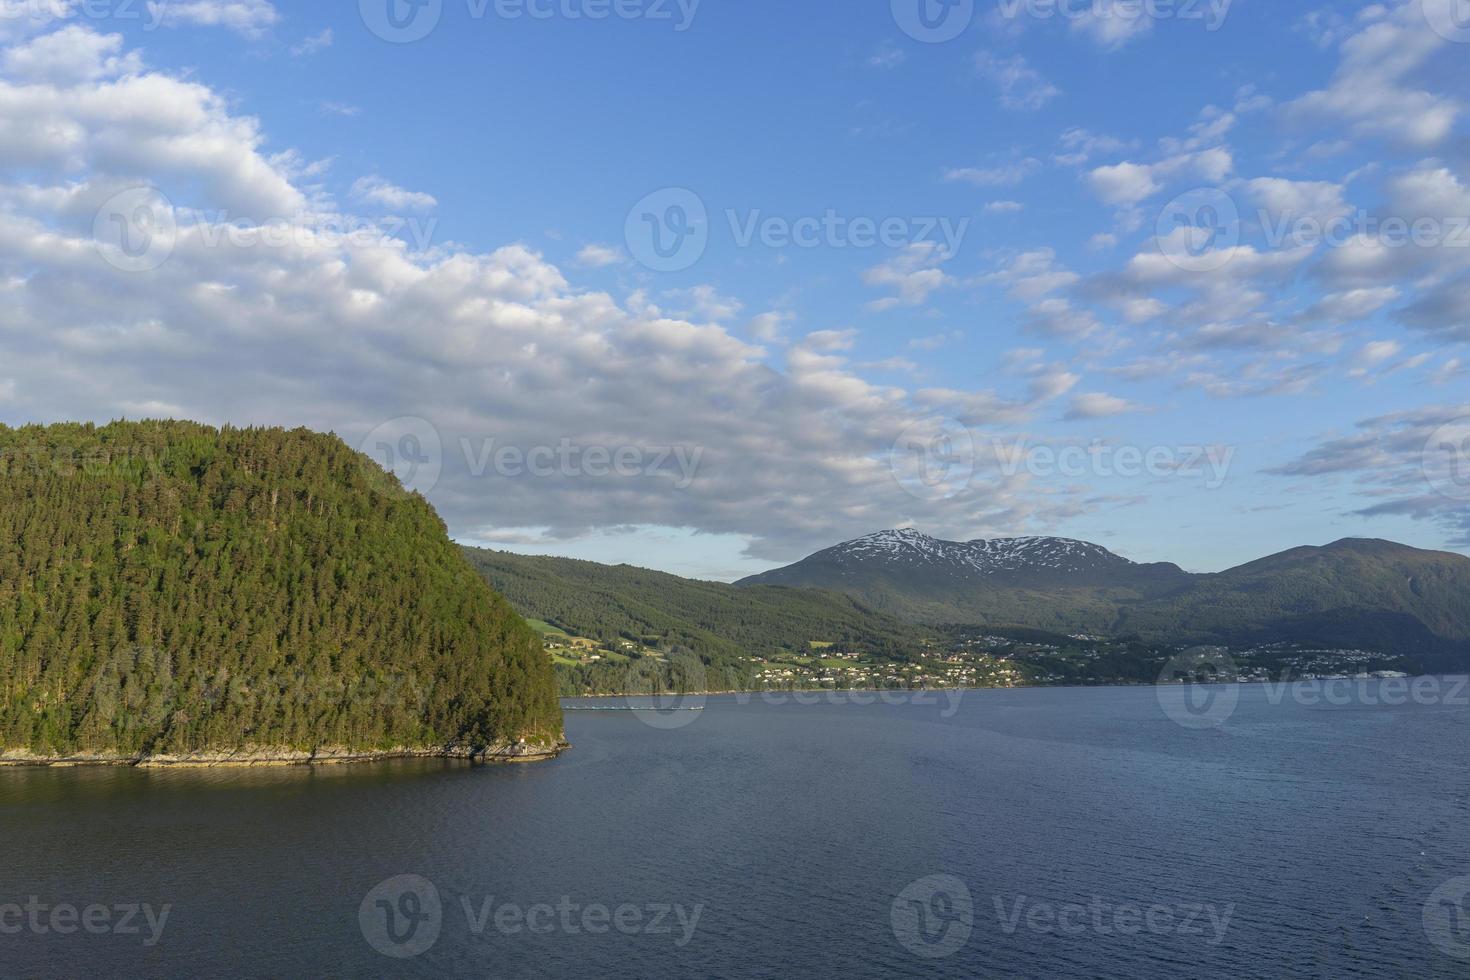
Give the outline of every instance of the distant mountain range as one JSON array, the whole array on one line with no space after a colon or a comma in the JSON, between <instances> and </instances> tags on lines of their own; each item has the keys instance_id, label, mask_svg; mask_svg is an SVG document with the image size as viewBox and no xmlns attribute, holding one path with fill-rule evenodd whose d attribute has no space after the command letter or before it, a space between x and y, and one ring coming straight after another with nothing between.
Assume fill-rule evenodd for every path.
<instances>
[{"instance_id":1,"label":"distant mountain range","mask_svg":"<svg viewBox=\"0 0 1470 980\"><path fill-rule=\"evenodd\" d=\"M818 552L792 565L743 580L738 585L814 588L844 593L879 611L913 623L1029 627L1054 631L1136 635L1151 642L1220 642L1240 644L1282 641L1357 646L1413 654L1428 664L1465 663L1470 651L1470 558L1452 553L1425 551L1383 540L1347 539L1322 547L1298 548L1216 574L1190 574L1173 564L1137 564L1094 544L1062 538L1029 537L957 542L938 540L913 529L882 531Z\"/></svg>"}]
</instances>

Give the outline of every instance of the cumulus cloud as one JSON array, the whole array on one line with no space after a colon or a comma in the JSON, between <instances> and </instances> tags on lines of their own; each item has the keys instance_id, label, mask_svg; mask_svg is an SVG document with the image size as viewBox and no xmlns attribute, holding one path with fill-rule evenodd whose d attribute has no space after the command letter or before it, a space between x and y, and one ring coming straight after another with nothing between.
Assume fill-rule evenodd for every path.
<instances>
[{"instance_id":1,"label":"cumulus cloud","mask_svg":"<svg viewBox=\"0 0 1470 980\"><path fill-rule=\"evenodd\" d=\"M267 151L261 126L202 83L147 71L93 72L126 52L89 41L82 69L61 72L62 83L5 73L0 86L0 336L0 397L9 421L167 414L213 422L298 425L337 432L358 446L379 426L426 425L442 449L443 476L428 493L456 534L468 538L514 528L541 542L616 527L659 526L747 536L755 556L782 559L907 517L954 536L1039 530L1087 506L1078 490L1031 493L1028 476L984 472L985 492L932 502L912 497L894 478L891 449L911 428L939 415L998 432L1032 417L1038 400L1058 397L1077 382L1065 372L1024 377L1020 394L957 387L911 390L869 380L851 360L859 339L847 330L815 331L773 354L714 321L739 317L740 303L706 286L660 295L668 314L640 294L623 298L579 287L541 254L520 244L480 252L397 237L386 229L346 232L334 201L301 184L322 174L288 150ZM568 445L641 450L647 460L677 448L697 463L685 486L676 486L668 467L629 477L584 473L539 478L498 476L485 462L494 448ZM868 271L868 284L892 290L891 303L916 305L950 282L941 248L921 243ZM147 194L116 216L131 232L166 244L158 264L136 269L113 243L92 236L117 191ZM377 205L428 202L377 177L354 184L352 197ZM749 322L754 335L790 327L790 314L772 311Z\"/></svg>"},{"instance_id":2,"label":"cumulus cloud","mask_svg":"<svg viewBox=\"0 0 1470 980\"><path fill-rule=\"evenodd\" d=\"M1095 168L1087 176L1088 185L1103 202L1120 207L1132 207L1163 191L1170 182L1188 178L1212 185L1220 183L1233 171L1234 158L1228 149L1217 147L1211 149L1179 154L1151 164L1127 162Z\"/></svg>"},{"instance_id":3,"label":"cumulus cloud","mask_svg":"<svg viewBox=\"0 0 1470 980\"><path fill-rule=\"evenodd\" d=\"M1456 100L1415 87L1410 77L1436 53L1453 45L1431 28L1422 4L1449 4L1458 0L1410 0L1391 8L1376 6L1376 16L1341 42L1339 67L1327 87L1307 94L1285 106L1288 116L1299 123L1327 127L1346 125L1358 137L1382 137L1420 148L1436 147L1449 135L1462 108Z\"/></svg>"},{"instance_id":4,"label":"cumulus cloud","mask_svg":"<svg viewBox=\"0 0 1470 980\"><path fill-rule=\"evenodd\" d=\"M1365 518L1392 515L1434 523L1450 535L1453 545L1470 545L1470 443L1470 404L1428 407L1376 416L1357 422L1351 433L1324 439L1314 448L1269 472L1282 476L1311 479L1317 487L1324 481L1343 481L1364 503L1352 513Z\"/></svg>"},{"instance_id":5,"label":"cumulus cloud","mask_svg":"<svg viewBox=\"0 0 1470 980\"><path fill-rule=\"evenodd\" d=\"M121 35L103 35L81 25L71 25L5 50L0 65L5 75L16 79L64 86L138 72L142 67L141 57L135 52L122 53L123 39Z\"/></svg>"}]
</instances>

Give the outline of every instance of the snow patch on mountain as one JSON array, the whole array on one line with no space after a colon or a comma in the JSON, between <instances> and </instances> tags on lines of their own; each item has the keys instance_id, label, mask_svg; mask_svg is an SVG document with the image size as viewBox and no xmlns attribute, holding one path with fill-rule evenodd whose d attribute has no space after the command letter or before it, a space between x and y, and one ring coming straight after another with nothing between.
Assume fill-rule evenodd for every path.
<instances>
[{"instance_id":1,"label":"snow patch on mountain","mask_svg":"<svg viewBox=\"0 0 1470 980\"><path fill-rule=\"evenodd\" d=\"M948 566L990 574L1003 571L1038 570L1082 570L1106 567L1132 566L1136 564L1092 543L1067 538L1030 536L953 542L934 538L912 528L877 532L834 547L823 554L823 558L839 561L882 561L890 564Z\"/></svg>"}]
</instances>

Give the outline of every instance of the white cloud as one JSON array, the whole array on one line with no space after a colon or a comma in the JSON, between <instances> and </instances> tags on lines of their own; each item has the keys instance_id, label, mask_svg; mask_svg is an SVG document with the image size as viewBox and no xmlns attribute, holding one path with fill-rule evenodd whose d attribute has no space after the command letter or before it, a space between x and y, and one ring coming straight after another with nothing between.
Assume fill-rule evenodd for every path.
<instances>
[{"instance_id":1,"label":"white cloud","mask_svg":"<svg viewBox=\"0 0 1470 980\"><path fill-rule=\"evenodd\" d=\"M99 78L62 85L19 78L0 78L0 167L74 172L90 167L109 174L139 173L192 179L213 203L237 218L259 218L300 213L308 208L310 198L292 183L292 171L300 162L292 155L266 156L257 120L231 114L224 98L202 85L152 72L111 79ZM79 49L127 63L132 56L107 54L108 48L84 45Z\"/></svg>"},{"instance_id":2,"label":"white cloud","mask_svg":"<svg viewBox=\"0 0 1470 980\"><path fill-rule=\"evenodd\" d=\"M154 23L167 26L190 25L227 28L248 37L259 37L280 21L280 14L269 0L149 0L147 8Z\"/></svg>"},{"instance_id":3,"label":"white cloud","mask_svg":"<svg viewBox=\"0 0 1470 980\"><path fill-rule=\"evenodd\" d=\"M1398 356L1403 350L1403 345L1395 340L1380 340L1370 342L1361 347L1353 359L1353 366L1350 373L1359 377L1369 375L1376 369L1381 367L1388 361Z\"/></svg>"},{"instance_id":4,"label":"white cloud","mask_svg":"<svg viewBox=\"0 0 1470 980\"><path fill-rule=\"evenodd\" d=\"M1300 123L1325 127L1348 126L1358 137L1383 137L1425 149L1440 144L1450 133L1462 107L1456 100L1413 87L1408 77L1450 42L1433 31L1420 4L1446 2L1453 0L1411 0L1390 10L1381 6L1382 19L1371 19L1342 42L1340 64L1328 87L1314 91L1285 106L1289 115Z\"/></svg>"},{"instance_id":5,"label":"white cloud","mask_svg":"<svg viewBox=\"0 0 1470 980\"><path fill-rule=\"evenodd\" d=\"M908 347L913 350L928 351L937 350L963 338L963 334L958 330L911 339L908 343Z\"/></svg>"},{"instance_id":6,"label":"white cloud","mask_svg":"<svg viewBox=\"0 0 1470 980\"><path fill-rule=\"evenodd\" d=\"M985 213L1000 214L1011 214L1018 213L1025 210L1025 205L1020 202L1008 200L998 200L987 203L984 208Z\"/></svg>"},{"instance_id":7,"label":"white cloud","mask_svg":"<svg viewBox=\"0 0 1470 980\"><path fill-rule=\"evenodd\" d=\"M1080 277L1057 262L1055 250L1048 248L1040 248L1013 256L996 271L980 278L981 283L996 284L1006 287L1011 297L1025 301L1034 301L1058 290L1068 288L1076 284Z\"/></svg>"},{"instance_id":8,"label":"white cloud","mask_svg":"<svg viewBox=\"0 0 1470 980\"><path fill-rule=\"evenodd\" d=\"M869 286L890 287L896 290L897 295L869 303L870 310L881 311L900 306L918 306L926 302L932 293L952 282L951 278L939 267L952 257L938 244L928 241L912 243L888 261L864 271L862 279Z\"/></svg>"},{"instance_id":9,"label":"white cloud","mask_svg":"<svg viewBox=\"0 0 1470 980\"><path fill-rule=\"evenodd\" d=\"M1376 288L1362 288L1327 294L1308 308L1301 316L1304 321L1327 321L1345 323L1367 318L1400 298L1401 292L1397 287L1388 286Z\"/></svg>"},{"instance_id":10,"label":"white cloud","mask_svg":"<svg viewBox=\"0 0 1470 980\"><path fill-rule=\"evenodd\" d=\"M709 322L728 321L738 316L743 308L743 304L735 298L722 295L712 285L702 284L691 288L668 290L663 294L674 302L676 315L690 319L702 319Z\"/></svg>"},{"instance_id":11,"label":"white cloud","mask_svg":"<svg viewBox=\"0 0 1470 980\"><path fill-rule=\"evenodd\" d=\"M1217 147L1173 156L1152 164L1127 162L1095 168L1087 176L1087 182L1094 193L1104 202L1118 207L1132 207L1161 192L1172 181L1189 178L1213 185L1222 182L1232 171L1235 163L1229 149Z\"/></svg>"},{"instance_id":12,"label":"white cloud","mask_svg":"<svg viewBox=\"0 0 1470 980\"><path fill-rule=\"evenodd\" d=\"M1075 15L1070 19L1072 31L1085 35L1102 48L1115 51L1151 31L1153 18L1146 5L1128 0L1096 0L1091 3L1075 7Z\"/></svg>"},{"instance_id":13,"label":"white cloud","mask_svg":"<svg viewBox=\"0 0 1470 980\"><path fill-rule=\"evenodd\" d=\"M393 184L380 176L362 177L353 183L351 190L352 196L361 203L375 205L397 211L422 211L431 209L437 206L438 202L433 196L425 193L410 191Z\"/></svg>"},{"instance_id":14,"label":"white cloud","mask_svg":"<svg viewBox=\"0 0 1470 980\"><path fill-rule=\"evenodd\" d=\"M1065 417L1070 420L1082 420L1111 417L1143 411L1145 408L1119 397L1104 393L1084 393L1073 396Z\"/></svg>"},{"instance_id":15,"label":"white cloud","mask_svg":"<svg viewBox=\"0 0 1470 980\"><path fill-rule=\"evenodd\" d=\"M1002 106L1011 110L1032 111L1039 109L1062 92L1031 67L1023 56L1017 55L1007 58L999 58L989 52L982 51L976 57L976 65L982 74L995 82L999 89L999 98Z\"/></svg>"},{"instance_id":16,"label":"white cloud","mask_svg":"<svg viewBox=\"0 0 1470 980\"><path fill-rule=\"evenodd\" d=\"M85 26L71 25L3 51L0 68L6 75L19 80L64 86L135 73L142 69L142 60L136 52L122 53L123 39L121 35L102 35Z\"/></svg>"},{"instance_id":17,"label":"white cloud","mask_svg":"<svg viewBox=\"0 0 1470 980\"><path fill-rule=\"evenodd\" d=\"M895 68L904 63L907 57L906 52L895 44L891 42L886 42L868 58L867 65L879 69L890 69Z\"/></svg>"},{"instance_id":18,"label":"white cloud","mask_svg":"<svg viewBox=\"0 0 1470 980\"><path fill-rule=\"evenodd\" d=\"M1323 224L1347 214L1350 208L1344 198L1345 189L1343 185L1326 181L1296 181L1280 178L1257 178L1247 182L1246 187L1258 206L1264 210L1269 222L1288 223L1304 218Z\"/></svg>"},{"instance_id":19,"label":"white cloud","mask_svg":"<svg viewBox=\"0 0 1470 980\"><path fill-rule=\"evenodd\" d=\"M749 331L750 335L758 341L770 343L779 342L784 339L786 327L794 321L795 317L787 311L767 311L754 317L750 320Z\"/></svg>"},{"instance_id":20,"label":"white cloud","mask_svg":"<svg viewBox=\"0 0 1470 980\"><path fill-rule=\"evenodd\" d=\"M298 57L310 56L328 48L332 46L335 39L333 30L329 27L316 34L306 37L299 43L291 48L292 55Z\"/></svg>"},{"instance_id":21,"label":"white cloud","mask_svg":"<svg viewBox=\"0 0 1470 980\"><path fill-rule=\"evenodd\" d=\"M621 249L613 246L597 243L589 243L579 250L576 257L578 263L584 267L599 268L619 264L625 261L625 255Z\"/></svg>"},{"instance_id":22,"label":"white cloud","mask_svg":"<svg viewBox=\"0 0 1470 980\"><path fill-rule=\"evenodd\" d=\"M1064 132L1058 140L1064 152L1054 155L1055 162L1064 166L1081 166L1097 155L1118 153L1130 148L1132 144L1108 135L1095 134L1083 128L1075 127Z\"/></svg>"},{"instance_id":23,"label":"white cloud","mask_svg":"<svg viewBox=\"0 0 1470 980\"><path fill-rule=\"evenodd\" d=\"M945 172L944 179L951 182L962 182L984 187L1017 185L1041 168L1040 161L1033 158L1027 158L990 167L980 167L952 168Z\"/></svg>"}]
</instances>

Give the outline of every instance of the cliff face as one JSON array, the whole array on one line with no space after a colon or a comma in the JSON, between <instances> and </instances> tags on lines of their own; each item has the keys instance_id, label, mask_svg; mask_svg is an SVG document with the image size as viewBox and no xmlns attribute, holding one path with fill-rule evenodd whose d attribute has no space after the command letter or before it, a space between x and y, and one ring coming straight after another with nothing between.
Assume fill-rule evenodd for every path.
<instances>
[{"instance_id":1,"label":"cliff face","mask_svg":"<svg viewBox=\"0 0 1470 980\"><path fill-rule=\"evenodd\" d=\"M467 564L429 505L336 438L302 430L218 430L189 423L151 422L0 429L0 747L6 759L218 764L231 760L282 763L395 755L540 756L556 752L563 731L552 673L539 638Z\"/></svg>"}]
</instances>

